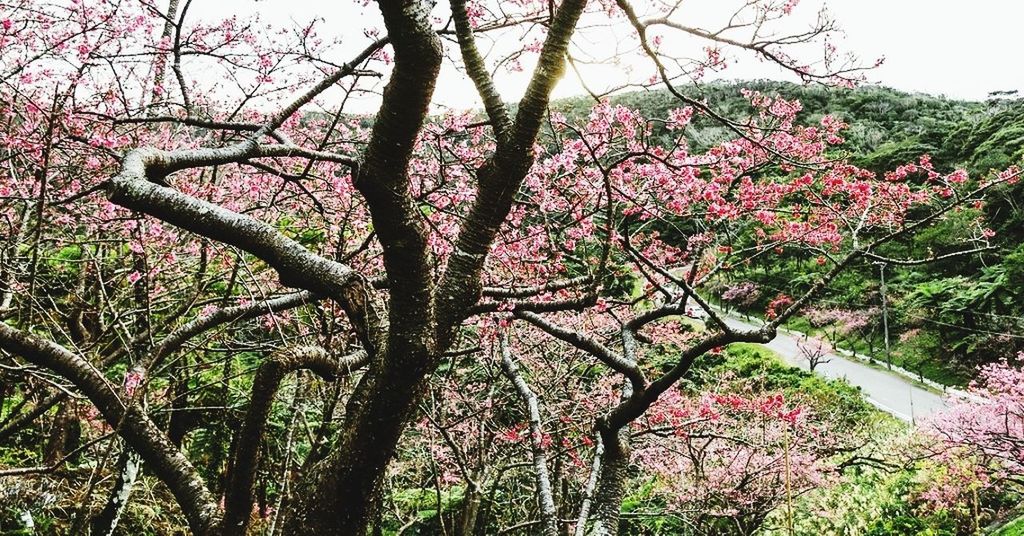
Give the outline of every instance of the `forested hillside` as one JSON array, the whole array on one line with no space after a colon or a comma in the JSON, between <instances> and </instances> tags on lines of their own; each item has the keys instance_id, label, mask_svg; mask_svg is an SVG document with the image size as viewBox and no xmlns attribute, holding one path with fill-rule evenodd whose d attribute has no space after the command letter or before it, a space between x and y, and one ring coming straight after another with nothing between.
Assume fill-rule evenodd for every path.
<instances>
[{"instance_id":1,"label":"forested hillside","mask_svg":"<svg viewBox=\"0 0 1024 536\"><path fill-rule=\"evenodd\" d=\"M980 364L1013 358L1024 346L1024 185L1018 184L996 189L985 204L966 208L951 221L891 250L894 256L918 257L941 256L952 251L960 238L952 228L981 212L992 232L990 250L971 256L913 266L886 266L888 313L892 362L943 384L964 385ZM800 101L802 109L798 116L806 124L816 124L825 114L839 115L847 124L841 154L857 165L882 175L928 155L936 169L948 172L962 167L976 181L1024 160L1024 100L1002 92L983 102L970 102L869 86L847 89L766 81L710 82L688 92L725 117L743 117L751 113L749 101L740 92L744 88ZM793 322L794 327L832 337L834 343L885 360L883 334L879 267L849 271L830 291L819 307ZM756 282L756 289L747 284L734 289L730 296L744 310L762 315L769 301L781 293L797 294L812 282L807 258L782 255L767 265L738 266L720 285L722 294L743 282ZM617 94L610 101L641 110L648 117L666 117L679 101L665 90ZM732 136L728 128L706 118L692 123L687 140L696 148L705 148ZM556 107L571 116L586 116L594 99L582 98L558 103Z\"/></svg>"}]
</instances>

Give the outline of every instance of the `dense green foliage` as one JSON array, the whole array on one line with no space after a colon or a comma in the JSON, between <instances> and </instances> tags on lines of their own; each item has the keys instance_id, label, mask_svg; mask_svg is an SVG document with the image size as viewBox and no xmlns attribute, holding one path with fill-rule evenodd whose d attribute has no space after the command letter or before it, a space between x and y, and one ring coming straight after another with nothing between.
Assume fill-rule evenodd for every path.
<instances>
[{"instance_id":1,"label":"dense green foliage","mask_svg":"<svg viewBox=\"0 0 1024 536\"><path fill-rule=\"evenodd\" d=\"M1024 517L1021 517L1001 527L993 533L993 536L1019 536L1024 535Z\"/></svg>"}]
</instances>

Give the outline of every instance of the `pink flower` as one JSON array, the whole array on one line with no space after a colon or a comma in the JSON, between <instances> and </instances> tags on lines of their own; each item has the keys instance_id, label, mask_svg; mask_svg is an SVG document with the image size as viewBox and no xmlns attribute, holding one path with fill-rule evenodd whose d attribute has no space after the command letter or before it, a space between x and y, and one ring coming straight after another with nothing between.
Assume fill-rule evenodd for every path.
<instances>
[{"instance_id":1,"label":"pink flower","mask_svg":"<svg viewBox=\"0 0 1024 536\"><path fill-rule=\"evenodd\" d=\"M958 169L951 173L948 177L948 181L954 184L958 184L966 182L968 178L968 175L966 171L962 169Z\"/></svg>"},{"instance_id":2,"label":"pink flower","mask_svg":"<svg viewBox=\"0 0 1024 536\"><path fill-rule=\"evenodd\" d=\"M1019 180L1019 176L1022 170L1017 166L1012 166L999 173L999 180L1007 182L1011 184L1015 184Z\"/></svg>"},{"instance_id":3,"label":"pink flower","mask_svg":"<svg viewBox=\"0 0 1024 536\"><path fill-rule=\"evenodd\" d=\"M780 294L769 303L766 310L765 317L770 320L776 318L781 311L783 309L793 303L793 299L785 294Z\"/></svg>"},{"instance_id":4,"label":"pink flower","mask_svg":"<svg viewBox=\"0 0 1024 536\"><path fill-rule=\"evenodd\" d=\"M141 385L144 378L144 374L142 370L137 369L133 369L125 373L124 384L124 389L125 395L129 397L133 396L139 386Z\"/></svg>"},{"instance_id":5,"label":"pink flower","mask_svg":"<svg viewBox=\"0 0 1024 536\"><path fill-rule=\"evenodd\" d=\"M674 109L670 112L667 127L670 130L678 130L683 128L691 122L694 111L692 107L686 106L688 107Z\"/></svg>"}]
</instances>

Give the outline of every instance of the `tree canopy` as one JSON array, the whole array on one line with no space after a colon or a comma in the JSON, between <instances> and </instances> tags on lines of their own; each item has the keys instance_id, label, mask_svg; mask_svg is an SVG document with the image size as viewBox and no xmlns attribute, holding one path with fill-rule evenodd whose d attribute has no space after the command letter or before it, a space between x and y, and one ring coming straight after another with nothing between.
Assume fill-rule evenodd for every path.
<instances>
[{"instance_id":1,"label":"tree canopy","mask_svg":"<svg viewBox=\"0 0 1024 536\"><path fill-rule=\"evenodd\" d=\"M808 29L787 33L797 2L747 1L724 19L693 27L676 4L564 0L558 3L383 0L358 10L370 29L339 44L320 37L316 23L292 28L236 17L216 21L194 16L192 2L69 1L0 3L0 164L0 209L5 239L0 257L0 337L3 415L0 439L46 445L40 457L23 451L11 476L62 471L81 453L104 461L84 480L85 498L105 490L99 509L88 500L69 517L69 532L113 533L142 473L160 483L193 534L378 534L433 493L435 529L470 534L519 528L538 534L618 534L638 469L659 486L657 498L669 511L690 511L702 530L753 534L781 507L813 488L840 472L868 438L850 417L868 413L842 386L799 395L719 367L714 388L698 385L708 361L746 343L764 343L843 280L881 263L898 266L952 263L1007 248L994 221L1006 222L1021 175L1020 107L1015 102L961 103L854 86L867 66L835 49L836 23L820 14ZM641 91L552 103L552 91L588 55L581 38L613 26L629 30L616 49L647 66ZM766 321L756 329L736 329L711 302L735 276L764 285L779 269L795 266L790 283L745 302L762 308ZM731 62L731 54L769 63L813 88L768 83L687 85ZM435 85L449 69L475 86L483 109L435 113ZM1011 255L971 286L974 301L997 312L1017 267ZM493 70L525 66L528 80L513 104L502 100ZM379 91L379 107L369 115L349 112L350 97ZM946 290L917 288L917 300L945 296ZM498 486L518 466L513 486ZM458 522L443 512L457 503Z\"/></svg>"}]
</instances>

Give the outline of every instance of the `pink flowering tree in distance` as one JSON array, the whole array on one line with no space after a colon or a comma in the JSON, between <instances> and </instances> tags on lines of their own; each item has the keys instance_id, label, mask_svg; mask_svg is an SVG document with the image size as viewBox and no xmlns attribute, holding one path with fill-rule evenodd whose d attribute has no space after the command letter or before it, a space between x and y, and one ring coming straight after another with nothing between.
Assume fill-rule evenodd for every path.
<instances>
[{"instance_id":1,"label":"pink flowering tree in distance","mask_svg":"<svg viewBox=\"0 0 1024 536\"><path fill-rule=\"evenodd\" d=\"M750 309L757 301L761 296L761 290L755 283L748 281L743 281L725 289L721 296L722 300L745 311Z\"/></svg>"},{"instance_id":2,"label":"pink flowering tree in distance","mask_svg":"<svg viewBox=\"0 0 1024 536\"><path fill-rule=\"evenodd\" d=\"M870 331L871 326L875 324L880 312L878 308L873 307L861 310L846 309L833 307L827 308L809 307L804 311L804 315L810 322L812 326L822 328L825 335L832 345L838 345L844 338L849 341L853 337L860 337L867 342L872 349Z\"/></svg>"},{"instance_id":3,"label":"pink flowering tree in distance","mask_svg":"<svg viewBox=\"0 0 1024 536\"><path fill-rule=\"evenodd\" d=\"M402 435L436 449L436 480L485 480L473 456L527 455L533 475L531 514L546 535L561 529L549 482L556 448L592 456L576 523L579 533L615 534L630 462L632 426L674 390L696 358L735 342L763 342L846 269L866 260L911 264L935 259L885 258L884 244L914 235L999 183L1017 180L1016 168L988 178L934 169L926 158L878 177L840 158L844 123L831 116L808 126L797 121L800 103L748 90L750 115L728 118L676 85L750 55L808 82L854 84L861 68L831 44L835 24L822 13L809 28L787 35L787 19L800 16L796 1L745 1L722 21L693 21L674 3L617 1L487 2L400 0L350 7L366 24L364 36L324 39L318 22L288 28L240 17L212 21L197 14L198 2L0 1L0 227L0 344L5 373L29 401L1 425L0 437L10 437L56 407L67 421L78 412L123 444L122 468L106 511L93 520L94 534L111 532L140 469L167 485L193 534L244 534L265 484L268 456L283 449L285 461L272 478L289 489L275 513L284 534L359 535L382 513L387 481L401 466ZM613 26L629 30L615 49L645 66L637 86L661 86L679 102L666 117L649 117L597 97L588 118L566 117L548 108L555 85L580 60L595 61L584 42ZM699 292L716 274L784 250L805 250L822 259L816 283L803 295L775 297L763 328L742 331L727 326ZM445 68L473 83L484 106L481 112L430 114L436 80ZM267 426L279 391L297 381L289 426L304 425L311 447L298 460ZM580 363L540 383L533 370L546 362L530 354L528 343L550 336L556 356L573 355ZM697 152L687 144L688 125L695 120L719 122L732 138ZM525 69L527 82L510 106L496 90L494 69ZM197 457L186 437L198 430L231 446ZM705 311L707 330L686 334L673 318L695 308ZM559 429L549 427L552 403L587 406ZM378 91L380 105L372 114L350 114L352 98ZM668 366L652 366L652 349L668 342L675 348ZM466 431L490 412L510 425ZM526 436L529 444L501 451L499 439ZM981 229L960 253L987 248ZM74 446L58 443L51 459L59 465ZM244 397L226 386L239 375L246 377Z\"/></svg>"}]
</instances>

